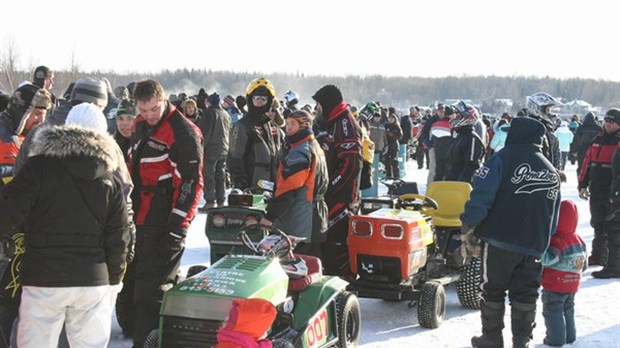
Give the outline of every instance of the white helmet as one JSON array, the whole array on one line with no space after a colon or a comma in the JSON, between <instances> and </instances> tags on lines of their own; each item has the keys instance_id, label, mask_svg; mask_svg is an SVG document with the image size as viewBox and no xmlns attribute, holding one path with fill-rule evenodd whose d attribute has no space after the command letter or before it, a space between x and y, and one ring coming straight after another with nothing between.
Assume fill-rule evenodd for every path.
<instances>
[{"instance_id":1,"label":"white helmet","mask_svg":"<svg viewBox=\"0 0 620 348\"><path fill-rule=\"evenodd\" d=\"M547 93L539 92L526 97L526 106L530 112L538 116L545 115L549 114L546 111L548 106L552 106L561 105L563 104Z\"/></svg>"},{"instance_id":2,"label":"white helmet","mask_svg":"<svg viewBox=\"0 0 620 348\"><path fill-rule=\"evenodd\" d=\"M298 102L299 102L299 95L295 92L291 90L288 90L284 95L284 99L286 100L287 104L294 104Z\"/></svg>"},{"instance_id":3,"label":"white helmet","mask_svg":"<svg viewBox=\"0 0 620 348\"><path fill-rule=\"evenodd\" d=\"M292 278L301 278L307 276L308 272L308 268L306 262L302 258L297 256L287 257L280 260L280 263L284 270L287 275Z\"/></svg>"}]
</instances>

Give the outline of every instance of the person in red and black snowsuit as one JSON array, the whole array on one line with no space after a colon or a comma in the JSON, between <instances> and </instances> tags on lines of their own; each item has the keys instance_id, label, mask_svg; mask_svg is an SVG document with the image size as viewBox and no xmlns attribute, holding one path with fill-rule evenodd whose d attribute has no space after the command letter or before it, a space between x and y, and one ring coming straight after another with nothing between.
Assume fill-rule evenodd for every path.
<instances>
[{"instance_id":1,"label":"person in red and black snowsuit","mask_svg":"<svg viewBox=\"0 0 620 348\"><path fill-rule=\"evenodd\" d=\"M613 156L611 165L612 169L612 183L610 189L610 206L603 227L608 239L608 258L607 265L600 271L592 272L592 277L605 279L610 278L620 278L620 141L616 148L615 154Z\"/></svg>"},{"instance_id":2,"label":"person in red and black snowsuit","mask_svg":"<svg viewBox=\"0 0 620 348\"><path fill-rule=\"evenodd\" d=\"M359 189L362 164L362 130L344 101L341 91L335 85L326 85L318 90L312 97L317 102L316 109L327 119L317 139L325 152L329 176L329 184L325 199L329 209L327 239L322 249L322 255L330 255L330 258L323 258L325 274L342 275L349 275L348 248L346 242L350 216L358 211L360 200L360 193Z\"/></svg>"},{"instance_id":3,"label":"person in red and black snowsuit","mask_svg":"<svg viewBox=\"0 0 620 348\"><path fill-rule=\"evenodd\" d=\"M577 177L580 174L583 161L593 138L603 130L596 122L596 117L591 113L587 113L584 118L582 126L581 124L576 132L571 145L571 152L577 159Z\"/></svg>"},{"instance_id":4,"label":"person in red and black snowsuit","mask_svg":"<svg viewBox=\"0 0 620 348\"><path fill-rule=\"evenodd\" d=\"M589 265L599 265L606 266L608 257L607 240L604 229L604 222L609 211L609 191L612 180L611 160L620 139L620 109L613 108L606 112L604 130L594 137L583 161L579 178L579 196L583 199L589 199L591 218L590 223L594 230L594 238L592 242L592 253L588 261Z\"/></svg>"},{"instance_id":5,"label":"person in red and black snowsuit","mask_svg":"<svg viewBox=\"0 0 620 348\"><path fill-rule=\"evenodd\" d=\"M134 90L134 96L140 113L135 122L136 129L130 151L130 169L135 188L132 194L135 224L137 228L136 255L133 264L135 275L134 299L136 304L136 317L134 337L134 347L142 347L147 335L157 327L160 304L164 292L175 284L180 261L183 254L185 238L188 228L195 215L203 184L202 169L203 150L200 130L165 99L163 87L155 80L144 80L137 83Z\"/></svg>"},{"instance_id":6,"label":"person in red and black snowsuit","mask_svg":"<svg viewBox=\"0 0 620 348\"><path fill-rule=\"evenodd\" d=\"M448 174L450 167L450 148L454 139L451 132L452 130L451 120L454 114L454 110L449 106L444 107L444 116L438 121L434 122L431 126L429 135L435 154L435 174L434 181L443 181Z\"/></svg>"}]
</instances>

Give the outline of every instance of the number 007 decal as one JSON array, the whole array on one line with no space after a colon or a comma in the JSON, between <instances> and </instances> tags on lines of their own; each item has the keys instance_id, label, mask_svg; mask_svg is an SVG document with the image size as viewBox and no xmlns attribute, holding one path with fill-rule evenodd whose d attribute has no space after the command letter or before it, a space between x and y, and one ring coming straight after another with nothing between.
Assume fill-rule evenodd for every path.
<instances>
[{"instance_id":1,"label":"number 007 decal","mask_svg":"<svg viewBox=\"0 0 620 348\"><path fill-rule=\"evenodd\" d=\"M327 311L325 308L321 313L314 317L314 318L308 325L305 332L306 342L306 346L310 348L318 346L326 342L328 338L328 334L327 330L328 326L328 318Z\"/></svg>"}]
</instances>

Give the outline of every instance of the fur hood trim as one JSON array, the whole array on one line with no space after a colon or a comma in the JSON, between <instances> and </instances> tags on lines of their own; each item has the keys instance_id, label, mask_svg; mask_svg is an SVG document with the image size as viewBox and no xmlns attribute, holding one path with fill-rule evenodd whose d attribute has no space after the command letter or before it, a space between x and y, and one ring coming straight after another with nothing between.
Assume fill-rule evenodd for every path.
<instances>
[{"instance_id":1,"label":"fur hood trim","mask_svg":"<svg viewBox=\"0 0 620 348\"><path fill-rule=\"evenodd\" d=\"M105 166L107 171L114 171L119 168L119 164L123 162L122 156L115 141L111 135L78 126L52 126L45 125L38 129L34 136L30 150L29 157L41 155L49 157L53 157L61 159L69 157L92 157L100 161Z\"/></svg>"}]
</instances>

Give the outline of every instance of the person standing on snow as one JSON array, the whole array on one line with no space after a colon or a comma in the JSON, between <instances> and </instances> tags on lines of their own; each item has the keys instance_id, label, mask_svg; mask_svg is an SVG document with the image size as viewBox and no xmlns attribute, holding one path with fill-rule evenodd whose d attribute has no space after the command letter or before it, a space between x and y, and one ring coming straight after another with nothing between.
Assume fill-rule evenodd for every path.
<instances>
[{"instance_id":1,"label":"person standing on snow","mask_svg":"<svg viewBox=\"0 0 620 348\"><path fill-rule=\"evenodd\" d=\"M570 145L572 142L574 137L573 133L569 130L568 125L566 121L562 121L559 128L554 133L559 142L559 146L561 154L561 166L560 170L564 171L566 163L568 159L568 154L570 150Z\"/></svg>"},{"instance_id":2,"label":"person standing on snow","mask_svg":"<svg viewBox=\"0 0 620 348\"><path fill-rule=\"evenodd\" d=\"M227 163L233 187L241 189L256 187L259 180L266 180L272 182L276 180L278 164L281 156L282 147L284 143L284 135L280 128L285 124L280 112L274 107L277 103L275 89L271 81L264 78L259 78L251 81L246 90L246 95L248 103L248 113L233 126L230 137L230 146L227 159Z\"/></svg>"},{"instance_id":3,"label":"person standing on snow","mask_svg":"<svg viewBox=\"0 0 620 348\"><path fill-rule=\"evenodd\" d=\"M273 222L279 228L289 234L307 238L295 247L295 252L300 254L321 257L320 248L321 243L325 241L325 233L327 229L327 215L328 209L324 199L329 180L328 176L325 156L312 131L313 115L303 110L298 110L289 115L286 121L286 138L287 142L282 160L279 167L274 196L267 204L265 217L261 220L260 225L271 226Z\"/></svg>"},{"instance_id":4,"label":"person standing on snow","mask_svg":"<svg viewBox=\"0 0 620 348\"><path fill-rule=\"evenodd\" d=\"M618 142L611 164L612 170L612 182L610 188L610 204L607 215L603 227L608 239L608 258L607 265L600 271L592 272L592 276L595 278L607 279L608 278L620 278L620 142Z\"/></svg>"},{"instance_id":5,"label":"person standing on snow","mask_svg":"<svg viewBox=\"0 0 620 348\"><path fill-rule=\"evenodd\" d=\"M470 256L478 256L482 251L482 270L483 274L481 311L482 335L471 338L472 346L481 348L502 347L506 290L509 297L511 308L511 321L513 348L529 347L535 322L536 306L541 279L541 256L548 247L551 234L555 232L560 204L560 185L559 176L551 163L543 156L541 149L546 129L543 124L531 118L521 117L512 121L504 149L490 157L476 173L473 190L460 218L462 222L461 238L463 242L462 248ZM529 207L516 214L513 207ZM482 249L477 243L478 239L483 241Z\"/></svg>"},{"instance_id":6,"label":"person standing on snow","mask_svg":"<svg viewBox=\"0 0 620 348\"><path fill-rule=\"evenodd\" d=\"M203 112L201 118L197 124L201 131L205 140L204 149L204 164L203 168L205 205L198 210L204 212L216 206L223 206L225 201L226 187L226 158L229 148L229 137L231 125L231 116L220 106L220 97L216 92L207 97L206 102L206 108Z\"/></svg>"},{"instance_id":7,"label":"person standing on snow","mask_svg":"<svg viewBox=\"0 0 620 348\"><path fill-rule=\"evenodd\" d=\"M543 153L547 159L551 162L558 171L563 182L565 182L564 174L561 171L561 154L558 140L554 133L556 127L554 119L558 116L551 114L551 109L556 106L563 105L560 102L550 95L544 92L540 92L526 97L526 104L528 111L527 116L535 119L542 123L546 127L545 139L543 145Z\"/></svg>"},{"instance_id":8,"label":"person standing on snow","mask_svg":"<svg viewBox=\"0 0 620 348\"><path fill-rule=\"evenodd\" d=\"M325 153L329 176L329 184L325 198L329 209L327 239L322 248L325 274L351 276L348 258L347 236L350 216L356 213L359 208L360 200L360 179L362 167L362 131L343 99L340 89L334 85L326 85L319 89L311 98L316 101L316 110L325 117L326 121L321 130L325 134L318 139Z\"/></svg>"},{"instance_id":9,"label":"person standing on snow","mask_svg":"<svg viewBox=\"0 0 620 348\"><path fill-rule=\"evenodd\" d=\"M156 81L149 79L136 83L133 93L139 113L135 121L135 133L133 137L130 152L130 171L135 187L132 196L136 228L136 254L134 262L135 275L134 296L136 307L136 319L133 341L135 347L142 347L148 334L158 326L159 311L163 293L175 284L180 263L184 251L185 239L189 226L195 215L203 184L202 169L203 150L200 130L165 99L165 93L162 86Z\"/></svg>"},{"instance_id":10,"label":"person standing on snow","mask_svg":"<svg viewBox=\"0 0 620 348\"><path fill-rule=\"evenodd\" d=\"M439 120L433 123L429 131L430 142L434 150L435 166L435 176L433 181L444 181L448 174L450 169L450 149L453 142L451 121L454 114L454 109L450 106L445 106L444 111L444 116Z\"/></svg>"},{"instance_id":11,"label":"person standing on snow","mask_svg":"<svg viewBox=\"0 0 620 348\"><path fill-rule=\"evenodd\" d=\"M604 227L605 221L610 211L609 191L612 179L611 161L620 138L620 109L612 108L606 114L604 120L604 130L594 137L585 155L579 178L579 198L589 200L591 218L590 223L594 230L591 253L588 262L591 266L595 265L606 266L608 259L608 242ZM617 245L620 241L614 241Z\"/></svg>"},{"instance_id":12,"label":"person standing on snow","mask_svg":"<svg viewBox=\"0 0 620 348\"><path fill-rule=\"evenodd\" d=\"M602 127L596 123L596 118L593 113L589 112L583 119L583 123L578 127L571 145L571 150L577 159L577 177L581 172L582 165L592 139L602 131Z\"/></svg>"},{"instance_id":13,"label":"person standing on snow","mask_svg":"<svg viewBox=\"0 0 620 348\"><path fill-rule=\"evenodd\" d=\"M480 167L482 159L485 153L485 146L482 140L475 131L474 127L478 121L479 115L476 109L470 105L466 105L462 100L456 107L459 116L451 121L454 133L456 133L456 137L450 146L449 153L450 169L446 175L446 180L453 181L458 181L470 183L472 182L475 171Z\"/></svg>"},{"instance_id":14,"label":"person standing on snow","mask_svg":"<svg viewBox=\"0 0 620 348\"><path fill-rule=\"evenodd\" d=\"M126 268L126 260L131 240L130 225L123 184L114 172L125 165L114 139L106 133L107 124L101 111L88 103L72 109L67 119L89 117L95 112L98 118L96 130L70 125L59 127L41 126L34 137L28 160L0 195L0 230L5 233L24 223L25 249L20 270L22 290L17 337L19 347L52 347L58 344L60 332L64 324L70 345L78 347L106 347L110 337L112 303Z\"/></svg>"},{"instance_id":15,"label":"person standing on snow","mask_svg":"<svg viewBox=\"0 0 620 348\"><path fill-rule=\"evenodd\" d=\"M387 150L383 158L385 169L386 178L393 178L397 179L400 178L399 161L398 162L399 154L399 141L402 137L403 133L398 122L398 118L396 114L389 114L387 123L385 125L385 132L387 140Z\"/></svg>"},{"instance_id":16,"label":"person standing on snow","mask_svg":"<svg viewBox=\"0 0 620 348\"><path fill-rule=\"evenodd\" d=\"M557 231L551 238L550 245L541 260L543 265L542 284L543 289L542 293L543 313L546 329L546 336L543 341L546 345L560 347L565 344L571 344L576 340L575 313L574 303L575 295L579 288L583 271L587 266L587 254L586 245L582 238L576 233L578 221L578 214L577 207L573 201L565 200L561 202Z\"/></svg>"},{"instance_id":17,"label":"person standing on snow","mask_svg":"<svg viewBox=\"0 0 620 348\"><path fill-rule=\"evenodd\" d=\"M11 177L14 173L19 151L24 141L25 136L35 127L45 121L45 117L47 112L52 106L51 96L48 91L31 84L25 84L15 90L10 99L7 109L0 113L0 176L5 177Z\"/></svg>"}]
</instances>

